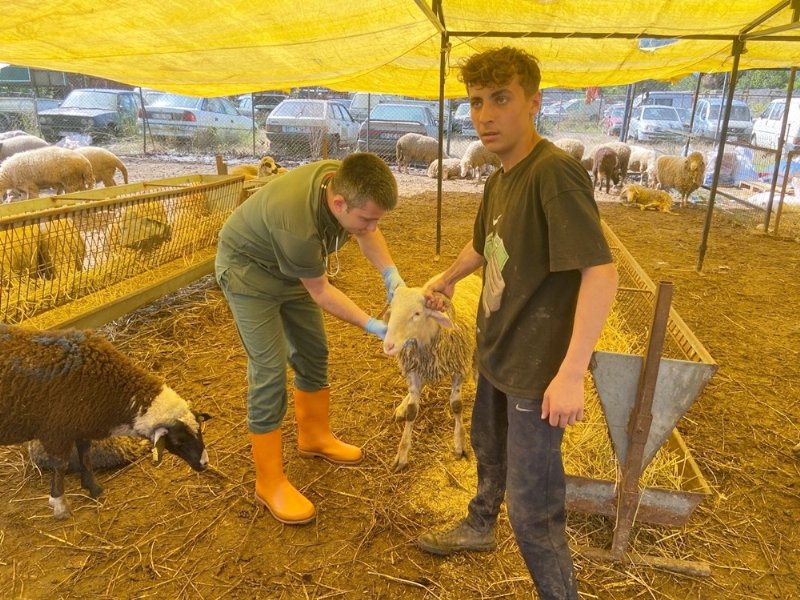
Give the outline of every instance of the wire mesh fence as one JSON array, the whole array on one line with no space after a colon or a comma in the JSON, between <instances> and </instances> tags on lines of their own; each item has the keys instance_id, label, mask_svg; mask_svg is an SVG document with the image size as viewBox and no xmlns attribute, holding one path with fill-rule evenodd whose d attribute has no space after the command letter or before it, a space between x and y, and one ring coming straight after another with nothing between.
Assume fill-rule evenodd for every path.
<instances>
[{"instance_id":1,"label":"wire mesh fence","mask_svg":"<svg viewBox=\"0 0 800 600\"><path fill-rule=\"evenodd\" d=\"M218 231L241 197L242 177L197 175L159 180L145 184L133 184L63 195L54 200L48 198L18 202L2 207L0 214L0 322L18 323L69 302L110 288L134 277L175 263L179 266L197 251L215 247Z\"/></svg>"}]
</instances>

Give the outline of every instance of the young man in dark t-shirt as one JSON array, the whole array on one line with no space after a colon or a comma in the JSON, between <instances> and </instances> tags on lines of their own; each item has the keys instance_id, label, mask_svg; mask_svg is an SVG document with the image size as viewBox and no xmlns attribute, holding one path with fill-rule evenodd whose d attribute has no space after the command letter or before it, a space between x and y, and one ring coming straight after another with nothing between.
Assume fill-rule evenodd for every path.
<instances>
[{"instance_id":1,"label":"young man in dark t-shirt","mask_svg":"<svg viewBox=\"0 0 800 600\"><path fill-rule=\"evenodd\" d=\"M460 69L470 99L472 120L483 144L500 158L502 167L487 180L472 237L451 266L428 283L426 289L452 295L456 281L482 266L484 282L477 324L478 383L470 437L477 461L478 487L465 519L447 531L422 535L417 542L423 550L442 555L465 550L493 550L495 545L494 527L502 500L506 496L509 517L518 544L541 598L578 600L575 580L565 532L565 479L560 447L565 427L583 419L584 374L616 293L617 273L603 234L589 176L578 162L538 134L532 122L541 102L539 69L536 59L521 50L506 47L474 55Z\"/></svg>"}]
</instances>

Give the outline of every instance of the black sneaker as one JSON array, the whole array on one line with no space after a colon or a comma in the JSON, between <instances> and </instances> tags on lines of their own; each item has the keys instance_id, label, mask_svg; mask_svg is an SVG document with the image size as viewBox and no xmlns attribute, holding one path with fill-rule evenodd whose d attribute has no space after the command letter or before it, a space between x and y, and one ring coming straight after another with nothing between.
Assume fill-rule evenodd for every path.
<instances>
[{"instance_id":1,"label":"black sneaker","mask_svg":"<svg viewBox=\"0 0 800 600\"><path fill-rule=\"evenodd\" d=\"M485 532L477 531L464 519L452 528L442 532L424 534L417 539L417 546L424 551L437 555L444 556L459 552L470 551L492 551L497 547L493 527Z\"/></svg>"}]
</instances>

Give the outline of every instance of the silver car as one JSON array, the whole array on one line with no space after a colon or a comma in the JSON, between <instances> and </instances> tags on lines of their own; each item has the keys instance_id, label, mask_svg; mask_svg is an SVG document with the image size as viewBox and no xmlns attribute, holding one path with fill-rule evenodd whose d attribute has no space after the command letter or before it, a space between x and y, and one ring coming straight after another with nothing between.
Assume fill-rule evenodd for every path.
<instances>
[{"instance_id":1,"label":"silver car","mask_svg":"<svg viewBox=\"0 0 800 600\"><path fill-rule=\"evenodd\" d=\"M266 123L267 135L271 143L272 152L279 154L289 154L303 152L310 148L317 154L320 150L322 140L326 138L329 153L336 154L342 148L348 148L355 145L358 133L358 124L342 104L334 100L300 99L287 99L282 102L267 116Z\"/></svg>"},{"instance_id":2,"label":"silver car","mask_svg":"<svg viewBox=\"0 0 800 600\"><path fill-rule=\"evenodd\" d=\"M660 140L679 140L684 138L688 131L688 126L684 124L677 110L673 106L653 105L638 106L635 110L630 122L628 138L642 142Z\"/></svg>"},{"instance_id":3,"label":"silver car","mask_svg":"<svg viewBox=\"0 0 800 600\"><path fill-rule=\"evenodd\" d=\"M143 116L146 117L148 132L155 137L172 137L182 139L192 139L202 132L210 132L224 136L233 136L251 132L254 126L253 121L250 117L241 115L233 103L225 98L199 98L174 94L164 93L157 96L142 109ZM141 116L137 121L137 130L141 133L144 127L144 120Z\"/></svg>"}]
</instances>

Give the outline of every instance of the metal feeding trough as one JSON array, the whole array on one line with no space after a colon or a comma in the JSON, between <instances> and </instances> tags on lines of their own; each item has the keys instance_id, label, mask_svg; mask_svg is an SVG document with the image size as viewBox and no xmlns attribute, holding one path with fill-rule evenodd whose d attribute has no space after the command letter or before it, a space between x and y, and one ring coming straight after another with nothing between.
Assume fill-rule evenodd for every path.
<instances>
[{"instance_id":1,"label":"metal feeding trough","mask_svg":"<svg viewBox=\"0 0 800 600\"><path fill-rule=\"evenodd\" d=\"M671 306L672 284L664 281L657 288L622 245L618 238L604 225L620 274L620 286L617 300L628 330L644 332L644 356L597 351L594 355L590 366L618 464L619 482L567 475L567 507L572 510L617 517L611 550L585 549L580 554L601 560L626 561L697 575L710 575L710 567L705 563L636 554L635 558L626 553L634 520L661 525L682 526L710 490L675 427L677 423L698 397L718 367ZM680 456L683 473L680 490L640 487L640 476L660 448L666 444ZM650 314L650 323L644 321L645 312Z\"/></svg>"}]
</instances>

